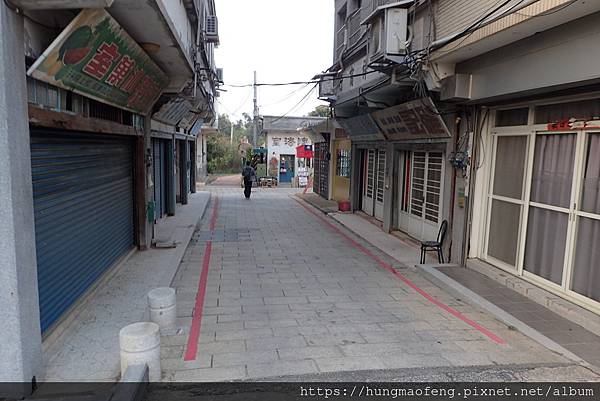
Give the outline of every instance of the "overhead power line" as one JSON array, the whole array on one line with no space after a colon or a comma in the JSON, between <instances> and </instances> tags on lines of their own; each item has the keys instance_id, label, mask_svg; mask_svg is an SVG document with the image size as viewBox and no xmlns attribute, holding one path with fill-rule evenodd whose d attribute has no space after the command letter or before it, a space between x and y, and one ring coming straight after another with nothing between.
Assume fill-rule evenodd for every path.
<instances>
[{"instance_id":1,"label":"overhead power line","mask_svg":"<svg viewBox=\"0 0 600 401\"><path fill-rule=\"evenodd\" d=\"M350 78L361 77L376 73L382 73L386 70L395 68L403 64L395 65L385 67L380 70L373 70L360 73L345 75L333 76L325 78L319 79L315 79L304 81L297 81L274 83L256 83L256 86L283 86L300 85L304 85L317 84L321 82L336 81L341 79ZM223 84L226 86L233 88L240 88L251 87L255 84L250 83L248 84Z\"/></svg>"}]
</instances>

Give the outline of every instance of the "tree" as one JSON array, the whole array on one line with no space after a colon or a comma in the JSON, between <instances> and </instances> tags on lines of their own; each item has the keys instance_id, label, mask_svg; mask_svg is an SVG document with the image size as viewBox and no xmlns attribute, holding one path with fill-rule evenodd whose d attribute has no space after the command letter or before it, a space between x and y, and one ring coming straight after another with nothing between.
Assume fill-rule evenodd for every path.
<instances>
[{"instance_id":1,"label":"tree","mask_svg":"<svg viewBox=\"0 0 600 401\"><path fill-rule=\"evenodd\" d=\"M314 110L308 113L308 116L313 117L330 117L331 115L330 111L330 107L326 105L318 105Z\"/></svg>"},{"instance_id":2,"label":"tree","mask_svg":"<svg viewBox=\"0 0 600 401\"><path fill-rule=\"evenodd\" d=\"M207 156L208 170L210 174L229 173L233 173L241 171L241 156L239 152L238 146L244 137L251 142L253 126L252 118L248 114L244 113L241 119L236 122L232 122L230 117L226 114L220 114L218 121L218 129L219 133L208 137L207 142ZM232 125L233 127L233 142L230 137Z\"/></svg>"}]
</instances>

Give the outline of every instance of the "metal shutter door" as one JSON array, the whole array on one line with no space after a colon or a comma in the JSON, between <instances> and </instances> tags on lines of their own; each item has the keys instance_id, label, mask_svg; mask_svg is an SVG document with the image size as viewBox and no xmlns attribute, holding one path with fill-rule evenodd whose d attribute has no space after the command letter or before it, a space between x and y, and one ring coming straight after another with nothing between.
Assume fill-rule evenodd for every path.
<instances>
[{"instance_id":1,"label":"metal shutter door","mask_svg":"<svg viewBox=\"0 0 600 401\"><path fill-rule=\"evenodd\" d=\"M162 202L161 163L162 163L161 158L160 139L152 139L152 153L153 163L152 176L154 188L154 200L155 204L154 215L154 219L156 220L160 219L163 215L162 210Z\"/></svg>"},{"instance_id":2,"label":"metal shutter door","mask_svg":"<svg viewBox=\"0 0 600 401\"><path fill-rule=\"evenodd\" d=\"M313 183L313 192L320 194L320 182L321 172L320 168L321 166L320 162L321 154L321 143L315 143L314 145L313 176L314 174Z\"/></svg>"},{"instance_id":3,"label":"metal shutter door","mask_svg":"<svg viewBox=\"0 0 600 401\"><path fill-rule=\"evenodd\" d=\"M166 175L166 141L159 139L152 139L153 163L153 177L154 189L155 211L155 219L159 219L166 215L167 192Z\"/></svg>"},{"instance_id":4,"label":"metal shutter door","mask_svg":"<svg viewBox=\"0 0 600 401\"><path fill-rule=\"evenodd\" d=\"M46 331L100 276L134 245L133 195L133 146L130 140L91 134L68 134L31 130L31 151L39 293L42 331Z\"/></svg>"},{"instance_id":5,"label":"metal shutter door","mask_svg":"<svg viewBox=\"0 0 600 401\"><path fill-rule=\"evenodd\" d=\"M329 161L327 157L329 150L329 142L323 142L321 147L319 164L320 164L319 194L323 197L327 199L329 192Z\"/></svg>"}]
</instances>

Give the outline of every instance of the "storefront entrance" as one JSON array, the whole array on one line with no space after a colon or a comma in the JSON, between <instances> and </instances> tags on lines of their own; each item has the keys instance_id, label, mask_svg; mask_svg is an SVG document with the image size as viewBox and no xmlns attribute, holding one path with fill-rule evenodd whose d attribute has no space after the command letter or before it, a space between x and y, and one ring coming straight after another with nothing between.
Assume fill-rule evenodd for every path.
<instances>
[{"instance_id":1,"label":"storefront entrance","mask_svg":"<svg viewBox=\"0 0 600 401\"><path fill-rule=\"evenodd\" d=\"M291 183L294 177L295 157L294 155L280 155L279 182L282 183Z\"/></svg>"},{"instance_id":2,"label":"storefront entrance","mask_svg":"<svg viewBox=\"0 0 600 401\"><path fill-rule=\"evenodd\" d=\"M548 289L564 293L584 304L600 310L600 219L600 131L590 130L574 130L562 131L532 130L511 127L498 129L492 133L492 160L487 198L487 235L484 252L486 259L497 266L529 279Z\"/></svg>"},{"instance_id":3,"label":"storefront entrance","mask_svg":"<svg viewBox=\"0 0 600 401\"><path fill-rule=\"evenodd\" d=\"M443 187L444 161L442 152L410 151L402 151L400 155L399 180L398 229L420 240L430 240L436 238L439 227L441 207L441 192Z\"/></svg>"},{"instance_id":4,"label":"storefront entrance","mask_svg":"<svg viewBox=\"0 0 600 401\"><path fill-rule=\"evenodd\" d=\"M363 182L362 211L375 218L381 221L383 220L384 202L385 169L386 165L386 150L369 149L364 151Z\"/></svg>"}]
</instances>

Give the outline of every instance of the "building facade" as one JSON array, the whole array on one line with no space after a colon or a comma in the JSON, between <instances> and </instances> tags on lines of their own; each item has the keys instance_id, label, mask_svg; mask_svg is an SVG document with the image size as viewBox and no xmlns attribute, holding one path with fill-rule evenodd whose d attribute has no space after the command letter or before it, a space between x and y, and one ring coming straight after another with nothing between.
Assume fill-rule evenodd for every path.
<instances>
[{"instance_id":1,"label":"building facade","mask_svg":"<svg viewBox=\"0 0 600 401\"><path fill-rule=\"evenodd\" d=\"M335 2L336 11L334 65L322 76L320 96L334 107L336 120L342 127L341 149L335 151L335 160L342 160L335 168L345 175L343 161L350 160L348 181L350 186L348 198L354 211L360 211L381 221L385 231L402 230L419 239L434 239L442 221L449 216L449 200L452 196L454 178L446 160L452 149L456 117L454 110L448 110L438 100L428 95L421 97L415 90L415 81L410 77L414 66L410 65L405 56L409 50L410 15L415 5L412 1L339 1ZM345 159L347 148L351 142L350 157Z\"/></svg>"},{"instance_id":2,"label":"building facade","mask_svg":"<svg viewBox=\"0 0 600 401\"><path fill-rule=\"evenodd\" d=\"M486 1L459 0L403 1L336 1L336 31L334 63L321 77L321 97L331 102L337 119L352 139L351 192L352 208L382 220L385 231L399 229L418 239L434 239L441 220L449 220L450 234L446 252L452 262L464 264L487 263L594 312L600 313L600 276L598 247L599 218L597 134L600 122L597 69L590 50L597 39L600 4L576 0ZM432 128L441 121L446 129ZM587 60L575 66L571 60Z\"/></svg>"},{"instance_id":3,"label":"building facade","mask_svg":"<svg viewBox=\"0 0 600 401\"><path fill-rule=\"evenodd\" d=\"M2 166L3 183L11 183L13 197L3 198L3 209L11 211L6 218L15 222L11 229L21 233L22 239L2 249L2 259L9 261L1 266L5 291L12 295L4 303L10 311L6 323L14 329L2 334L2 341L14 355L4 358L7 364L0 368L4 381L31 382L41 377L42 342L49 338L76 309L96 283L136 250L144 250L153 245L153 225L166 216L176 214L177 204L186 205L189 193L195 192L197 142L203 127L211 126L215 118L214 102L218 81L212 50L218 41L213 0L175 2L159 0L148 2L98 0L94 1L13 1L0 4L3 50L0 55L3 75L2 140L11 142L18 155L5 158L7 164Z\"/></svg>"},{"instance_id":4,"label":"building facade","mask_svg":"<svg viewBox=\"0 0 600 401\"><path fill-rule=\"evenodd\" d=\"M472 152L469 213L467 223L470 228L465 245L469 250L467 263L483 261L594 312L600 313L600 255L594 245L598 240L600 208L598 186L600 173L598 147L600 120L598 86L599 73L592 67L594 60L586 53L598 37L597 23L600 17L600 5L592 2L541 1L510 2L511 10L501 9L484 20L484 26L461 38L462 44L446 43L445 35L455 33L446 28L447 24L468 25L474 21L448 22L441 18L439 48L431 53L432 70L445 71L444 77L431 77L432 88L439 87L442 97L472 108L471 115L477 125L465 150ZM576 68L567 67L571 58L583 58L587 61ZM442 16L448 2L439 1L436 6Z\"/></svg>"},{"instance_id":5,"label":"building facade","mask_svg":"<svg viewBox=\"0 0 600 401\"><path fill-rule=\"evenodd\" d=\"M290 117L262 116L263 126L262 133L265 137L265 141L267 152L267 175L277 178L279 184L295 186L308 186L308 180L313 174L313 159L302 157L298 153L298 147L307 145L312 149L313 144L315 140L315 136L310 128L325 119L317 117Z\"/></svg>"}]
</instances>

